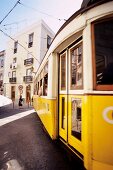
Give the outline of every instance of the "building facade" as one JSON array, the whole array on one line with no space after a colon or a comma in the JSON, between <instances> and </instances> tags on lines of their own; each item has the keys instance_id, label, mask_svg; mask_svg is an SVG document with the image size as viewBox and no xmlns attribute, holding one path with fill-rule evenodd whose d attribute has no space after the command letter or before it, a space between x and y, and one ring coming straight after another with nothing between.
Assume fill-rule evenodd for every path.
<instances>
[{"instance_id":1,"label":"building facade","mask_svg":"<svg viewBox=\"0 0 113 170\"><path fill-rule=\"evenodd\" d=\"M14 36L14 38L9 40L7 44L6 55L5 61L4 80L4 94L10 98L15 102L17 102L21 94L24 99L24 102L27 103L31 101L33 93L33 78L44 56L48 49L52 39L54 37L54 33L43 20L40 20L39 22L33 25L22 31L17 35Z\"/></svg>"},{"instance_id":2,"label":"building facade","mask_svg":"<svg viewBox=\"0 0 113 170\"><path fill-rule=\"evenodd\" d=\"M5 50L1 51L0 52L0 95L3 95L3 83L4 69L4 64L5 54Z\"/></svg>"}]
</instances>

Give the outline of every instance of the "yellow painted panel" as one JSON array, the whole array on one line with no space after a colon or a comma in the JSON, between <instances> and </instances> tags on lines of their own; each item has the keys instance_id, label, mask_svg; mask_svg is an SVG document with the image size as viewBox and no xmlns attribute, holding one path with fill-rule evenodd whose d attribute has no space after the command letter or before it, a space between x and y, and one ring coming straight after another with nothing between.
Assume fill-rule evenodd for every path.
<instances>
[{"instance_id":1,"label":"yellow painted panel","mask_svg":"<svg viewBox=\"0 0 113 170\"><path fill-rule=\"evenodd\" d=\"M92 170L113 170L113 166L99 162L93 161L93 166Z\"/></svg>"},{"instance_id":2,"label":"yellow painted panel","mask_svg":"<svg viewBox=\"0 0 113 170\"><path fill-rule=\"evenodd\" d=\"M83 105L83 96L70 95L69 97L68 95L68 143L83 155L83 144L82 137L83 131L81 128L81 140L77 139L74 135L73 137L71 130L72 132L72 100L75 100L73 99L77 100L81 100L82 105ZM82 111L81 112L82 119L83 121L83 111L84 113L83 108L82 106L81 108ZM81 122L81 126L83 129L82 121Z\"/></svg>"},{"instance_id":3,"label":"yellow painted panel","mask_svg":"<svg viewBox=\"0 0 113 170\"><path fill-rule=\"evenodd\" d=\"M36 96L34 96L33 99L33 105L39 116L41 120L44 125L44 126L51 137L52 139L56 139L57 137L57 120L58 122L57 116L58 116L56 112L56 100L54 99L49 99Z\"/></svg>"},{"instance_id":4,"label":"yellow painted panel","mask_svg":"<svg viewBox=\"0 0 113 170\"><path fill-rule=\"evenodd\" d=\"M67 95L60 95L59 110L59 134L66 142L67 140ZM61 100L64 100L64 116L62 112L63 108L62 109L63 103L62 104L63 101Z\"/></svg>"},{"instance_id":5,"label":"yellow painted panel","mask_svg":"<svg viewBox=\"0 0 113 170\"><path fill-rule=\"evenodd\" d=\"M92 140L93 154L93 158L94 160L102 163L112 165L113 167L113 96L92 96L92 117L93 121L92 125L93 129L92 134Z\"/></svg>"}]
</instances>

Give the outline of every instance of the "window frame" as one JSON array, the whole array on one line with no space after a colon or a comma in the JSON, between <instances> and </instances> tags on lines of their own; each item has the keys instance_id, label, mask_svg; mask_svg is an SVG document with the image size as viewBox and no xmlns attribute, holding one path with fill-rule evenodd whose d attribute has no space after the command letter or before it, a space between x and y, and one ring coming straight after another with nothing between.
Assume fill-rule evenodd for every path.
<instances>
[{"instance_id":1,"label":"window frame","mask_svg":"<svg viewBox=\"0 0 113 170\"><path fill-rule=\"evenodd\" d=\"M29 34L28 44L28 48L31 48L33 45L34 33L35 32Z\"/></svg>"},{"instance_id":2,"label":"window frame","mask_svg":"<svg viewBox=\"0 0 113 170\"><path fill-rule=\"evenodd\" d=\"M32 67L27 69L26 70L26 76L32 76Z\"/></svg>"},{"instance_id":3,"label":"window frame","mask_svg":"<svg viewBox=\"0 0 113 170\"><path fill-rule=\"evenodd\" d=\"M52 38L48 35L47 36L47 49L49 49L49 46L50 48Z\"/></svg>"},{"instance_id":4,"label":"window frame","mask_svg":"<svg viewBox=\"0 0 113 170\"><path fill-rule=\"evenodd\" d=\"M66 80L67 82L67 52L66 51L62 54L60 54L60 90L62 91L66 91L67 87ZM61 69L62 64L62 60L61 60L64 55L65 57L65 86L62 87L62 76L61 72L62 68Z\"/></svg>"},{"instance_id":5,"label":"window frame","mask_svg":"<svg viewBox=\"0 0 113 170\"><path fill-rule=\"evenodd\" d=\"M69 81L70 85L70 87L69 85L70 90L82 90L83 88L83 42L81 41L79 42L69 49L69 56L70 66L69 64L70 70L69 74L70 80ZM72 59L71 61L72 56L71 58L72 51L79 48L81 45L82 49L82 55L81 53L82 57L81 60L81 66L82 68L81 67L82 71L82 84L80 85L74 84L76 85L72 86L72 75L71 77L72 73L72 68L71 70L72 66L72 61L71 63ZM77 66L79 66L80 64L78 64L78 56L77 58ZM77 74L76 74L78 78L78 73L79 72L76 72Z\"/></svg>"},{"instance_id":6,"label":"window frame","mask_svg":"<svg viewBox=\"0 0 113 170\"><path fill-rule=\"evenodd\" d=\"M12 78L16 78L16 71L12 71Z\"/></svg>"},{"instance_id":7,"label":"window frame","mask_svg":"<svg viewBox=\"0 0 113 170\"><path fill-rule=\"evenodd\" d=\"M15 41L14 44L14 54L17 53L18 43L18 41Z\"/></svg>"},{"instance_id":8,"label":"window frame","mask_svg":"<svg viewBox=\"0 0 113 170\"><path fill-rule=\"evenodd\" d=\"M108 91L113 90L113 85L107 84L108 85L97 84L96 81L97 81L96 78L96 51L95 42L94 27L96 24L104 22L109 20L113 20L113 16L112 18L108 18L96 21L91 23L91 32L92 46L92 67L93 71L92 69L93 76L92 74L93 78L93 90L97 90L97 91L101 90L104 91Z\"/></svg>"}]
</instances>

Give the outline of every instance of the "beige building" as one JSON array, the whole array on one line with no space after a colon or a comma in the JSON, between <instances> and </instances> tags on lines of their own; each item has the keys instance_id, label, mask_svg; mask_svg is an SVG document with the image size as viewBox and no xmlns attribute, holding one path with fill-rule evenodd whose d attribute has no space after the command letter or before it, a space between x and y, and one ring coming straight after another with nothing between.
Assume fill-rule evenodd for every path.
<instances>
[{"instance_id":1,"label":"beige building","mask_svg":"<svg viewBox=\"0 0 113 170\"><path fill-rule=\"evenodd\" d=\"M9 42L7 44L4 74L4 94L10 98L17 103L20 95L24 98L25 103L30 101L32 99L33 91L33 78L44 56L48 49L52 39L53 39L54 35L53 31L49 28L47 24L42 20L37 23L31 26L17 34L18 35L13 36L13 39L10 38Z\"/></svg>"},{"instance_id":2,"label":"beige building","mask_svg":"<svg viewBox=\"0 0 113 170\"><path fill-rule=\"evenodd\" d=\"M0 95L3 95L3 82L4 68L4 64L5 54L5 50L1 51L0 52Z\"/></svg>"}]
</instances>

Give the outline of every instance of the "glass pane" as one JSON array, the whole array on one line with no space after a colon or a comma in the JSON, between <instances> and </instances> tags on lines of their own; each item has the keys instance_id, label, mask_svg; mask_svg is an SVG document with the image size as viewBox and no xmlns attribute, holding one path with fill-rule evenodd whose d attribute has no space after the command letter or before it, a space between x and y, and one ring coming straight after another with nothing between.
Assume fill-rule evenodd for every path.
<instances>
[{"instance_id":1,"label":"glass pane","mask_svg":"<svg viewBox=\"0 0 113 170\"><path fill-rule=\"evenodd\" d=\"M73 88L75 89L77 87L81 87L82 85L82 45L80 45L71 50L71 67L70 65L71 69L71 87L73 90Z\"/></svg>"},{"instance_id":2,"label":"glass pane","mask_svg":"<svg viewBox=\"0 0 113 170\"><path fill-rule=\"evenodd\" d=\"M27 57L27 59L32 58L33 58L33 56L31 52L28 52Z\"/></svg>"},{"instance_id":3,"label":"glass pane","mask_svg":"<svg viewBox=\"0 0 113 170\"><path fill-rule=\"evenodd\" d=\"M65 128L65 98L63 96L62 101L62 122L61 126L64 130Z\"/></svg>"},{"instance_id":4,"label":"glass pane","mask_svg":"<svg viewBox=\"0 0 113 170\"><path fill-rule=\"evenodd\" d=\"M81 140L81 122L82 124L81 119L81 109L82 105L81 107L82 104L81 99L78 99L72 98L72 112L71 125L72 125L71 128L71 134L77 138L77 139Z\"/></svg>"},{"instance_id":5,"label":"glass pane","mask_svg":"<svg viewBox=\"0 0 113 170\"><path fill-rule=\"evenodd\" d=\"M16 72L14 72L16 71L12 72L12 76L13 78L16 77Z\"/></svg>"},{"instance_id":6,"label":"glass pane","mask_svg":"<svg viewBox=\"0 0 113 170\"><path fill-rule=\"evenodd\" d=\"M26 75L28 76L32 75L32 69L31 68L26 70Z\"/></svg>"},{"instance_id":7,"label":"glass pane","mask_svg":"<svg viewBox=\"0 0 113 170\"><path fill-rule=\"evenodd\" d=\"M65 90L66 88L66 55L62 55L64 56L61 56L61 90Z\"/></svg>"},{"instance_id":8,"label":"glass pane","mask_svg":"<svg viewBox=\"0 0 113 170\"><path fill-rule=\"evenodd\" d=\"M14 42L14 49L16 49L18 45L18 41Z\"/></svg>"},{"instance_id":9,"label":"glass pane","mask_svg":"<svg viewBox=\"0 0 113 170\"><path fill-rule=\"evenodd\" d=\"M73 87L76 83L76 79L77 69L77 49L76 49L72 51L71 56L71 84Z\"/></svg>"},{"instance_id":10,"label":"glass pane","mask_svg":"<svg viewBox=\"0 0 113 170\"><path fill-rule=\"evenodd\" d=\"M96 65L96 83L98 84L105 85L110 84L108 85L113 84L113 20L108 20L110 21L106 21L99 23L98 23L94 25L95 43L95 51L96 57L95 55Z\"/></svg>"},{"instance_id":11,"label":"glass pane","mask_svg":"<svg viewBox=\"0 0 113 170\"><path fill-rule=\"evenodd\" d=\"M29 43L32 42L33 42L33 36L34 34L33 33L29 35Z\"/></svg>"}]
</instances>

